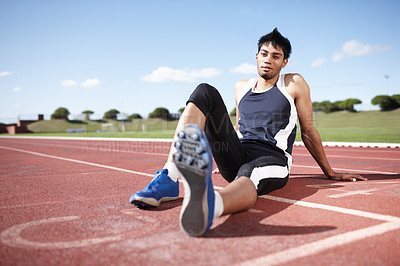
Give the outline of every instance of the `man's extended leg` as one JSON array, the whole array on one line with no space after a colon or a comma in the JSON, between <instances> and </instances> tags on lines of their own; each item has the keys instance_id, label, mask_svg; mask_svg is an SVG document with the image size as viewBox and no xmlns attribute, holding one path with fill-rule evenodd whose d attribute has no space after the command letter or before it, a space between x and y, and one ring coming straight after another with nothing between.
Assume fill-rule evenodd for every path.
<instances>
[{"instance_id":1,"label":"man's extended leg","mask_svg":"<svg viewBox=\"0 0 400 266\"><path fill-rule=\"evenodd\" d=\"M204 130L206 119L205 115L202 112L194 103L190 102L189 102L185 108L178 122L175 132L174 136L174 140L171 147L167 161L168 162L173 162L173 155L177 149L173 146L178 137L178 133L183 129L185 125L192 124L196 124L200 129Z\"/></svg>"},{"instance_id":2,"label":"man's extended leg","mask_svg":"<svg viewBox=\"0 0 400 266\"><path fill-rule=\"evenodd\" d=\"M140 208L145 208L158 207L161 202L175 200L178 198L179 192L179 183L178 178L181 178L179 171L173 162L173 154L176 150L173 141L168 158L163 170L157 171L153 179L146 188L133 194L130 199L130 202ZM175 135L187 124L195 124L204 130L204 125L206 119L202 112L193 103L189 103L182 114L177 126Z\"/></svg>"},{"instance_id":3,"label":"man's extended leg","mask_svg":"<svg viewBox=\"0 0 400 266\"><path fill-rule=\"evenodd\" d=\"M250 209L255 204L257 197L257 192L254 183L247 177L243 177L235 180L219 193L214 190L211 177L212 167L212 160L211 151L206 137L204 133L197 125L189 124L176 134L178 137L175 143L176 151L173 156L176 165L182 174L182 178L185 190L184 199L180 217L180 224L183 230L190 235L195 236L200 236L207 232L215 218L223 214L233 213Z\"/></svg>"},{"instance_id":4,"label":"man's extended leg","mask_svg":"<svg viewBox=\"0 0 400 266\"><path fill-rule=\"evenodd\" d=\"M196 124L201 130L205 130L205 132L212 148L212 152L221 173L224 178L229 182L233 181L236 176L237 171L243 162L244 156L244 150L234 130L222 98L215 88L207 84L200 84L194 91L188 100L187 105L178 123L176 132L179 132L186 124ZM136 192L130 199L131 203L143 208L152 207L157 207L163 201L177 199L179 192L178 179L182 177L172 159L172 155L176 150L173 143L167 161L161 174L158 172L156 176L144 190ZM175 134L175 141L177 135Z\"/></svg>"}]
</instances>

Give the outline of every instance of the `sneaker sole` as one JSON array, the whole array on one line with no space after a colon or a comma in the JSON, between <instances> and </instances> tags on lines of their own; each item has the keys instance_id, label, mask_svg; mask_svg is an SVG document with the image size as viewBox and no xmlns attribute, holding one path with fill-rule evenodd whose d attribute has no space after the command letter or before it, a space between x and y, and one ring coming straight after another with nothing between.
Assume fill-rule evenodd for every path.
<instances>
[{"instance_id":1,"label":"sneaker sole","mask_svg":"<svg viewBox=\"0 0 400 266\"><path fill-rule=\"evenodd\" d=\"M148 198L136 196L135 199L130 203L141 209L146 209L159 207L161 203L161 202L165 202L175 200L179 198L177 197L166 197L162 198L158 201L152 198Z\"/></svg>"},{"instance_id":2,"label":"sneaker sole","mask_svg":"<svg viewBox=\"0 0 400 266\"><path fill-rule=\"evenodd\" d=\"M179 133L176 143L177 152L174 155L174 161L177 167L183 176L184 191L185 195L180 216L180 224L182 229L188 234L192 236L199 236L203 234L207 231L209 210L208 211L207 168L210 163L213 163L203 154L209 150L208 146L202 138L198 128L189 126Z\"/></svg>"}]
</instances>

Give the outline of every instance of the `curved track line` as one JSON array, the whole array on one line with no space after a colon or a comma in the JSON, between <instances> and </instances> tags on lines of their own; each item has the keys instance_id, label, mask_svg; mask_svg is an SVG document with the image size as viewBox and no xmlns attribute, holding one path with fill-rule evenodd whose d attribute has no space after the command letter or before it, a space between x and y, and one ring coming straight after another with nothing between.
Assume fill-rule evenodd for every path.
<instances>
[{"instance_id":1,"label":"curved track line","mask_svg":"<svg viewBox=\"0 0 400 266\"><path fill-rule=\"evenodd\" d=\"M29 228L44 224L60 222L65 222L75 220L80 218L77 216L68 216L64 217L60 217L41 220L29 222L21 224L15 225L2 232L1 237L2 242L6 245L19 248L24 247L44 249L60 249L82 247L107 242L111 242L123 240L125 238L125 234L99 238L84 239L82 240L63 242L42 242L32 241L25 239L21 236L22 231Z\"/></svg>"}]
</instances>

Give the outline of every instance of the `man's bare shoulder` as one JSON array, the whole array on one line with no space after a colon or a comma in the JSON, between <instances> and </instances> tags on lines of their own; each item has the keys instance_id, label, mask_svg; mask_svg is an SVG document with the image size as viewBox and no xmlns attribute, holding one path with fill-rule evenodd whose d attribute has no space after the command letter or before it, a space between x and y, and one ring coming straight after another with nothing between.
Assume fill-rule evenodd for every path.
<instances>
[{"instance_id":1,"label":"man's bare shoulder","mask_svg":"<svg viewBox=\"0 0 400 266\"><path fill-rule=\"evenodd\" d=\"M292 97L293 99L297 99L300 95L309 94L309 87L305 80L300 74L296 73L288 73L290 74L285 74L284 80L286 89Z\"/></svg>"},{"instance_id":2,"label":"man's bare shoulder","mask_svg":"<svg viewBox=\"0 0 400 266\"><path fill-rule=\"evenodd\" d=\"M305 81L303 77L300 74L296 73L287 73L289 74L285 74L284 78L285 82L286 87L291 86L304 83Z\"/></svg>"},{"instance_id":3,"label":"man's bare shoulder","mask_svg":"<svg viewBox=\"0 0 400 266\"><path fill-rule=\"evenodd\" d=\"M235 102L238 103L238 100L244 93L246 91L247 85L251 79L245 79L243 80L239 80L235 85L235 91L234 95L235 99Z\"/></svg>"},{"instance_id":4,"label":"man's bare shoulder","mask_svg":"<svg viewBox=\"0 0 400 266\"><path fill-rule=\"evenodd\" d=\"M239 80L235 85L235 90L239 90L245 88L245 87L250 80L251 79L245 79L243 80Z\"/></svg>"}]
</instances>

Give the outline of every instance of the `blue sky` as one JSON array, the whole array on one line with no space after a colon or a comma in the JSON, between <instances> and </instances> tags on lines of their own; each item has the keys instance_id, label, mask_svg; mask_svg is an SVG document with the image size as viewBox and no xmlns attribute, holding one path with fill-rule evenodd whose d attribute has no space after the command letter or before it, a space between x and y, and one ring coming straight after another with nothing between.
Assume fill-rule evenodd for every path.
<instances>
[{"instance_id":1,"label":"blue sky","mask_svg":"<svg viewBox=\"0 0 400 266\"><path fill-rule=\"evenodd\" d=\"M357 98L364 102L356 108L362 110L378 109L369 103L373 97L380 94L400 94L400 36L398 28L400 24L400 2L395 0L365 1L267 1L218 1L214 0L190 1L106 1L70 0L36 1L0 0L0 90L1 94L0 121L11 122L19 115L23 118L41 113L49 116L59 107L66 107L75 116L88 109L95 112L94 118L101 118L106 111L115 108L125 115L139 113L146 116L157 107L166 107L172 114L185 105L185 101L198 83L205 82L212 84L220 90L229 111L234 108L233 87L238 80L257 76L254 70L258 38L276 28L291 41L293 51L288 65L282 73L296 72L302 75L310 85L312 101L332 101Z\"/></svg>"}]
</instances>

